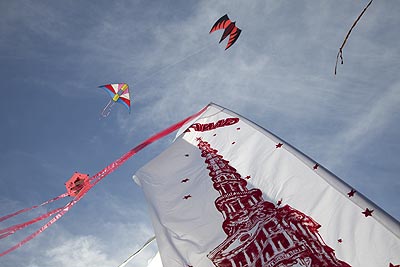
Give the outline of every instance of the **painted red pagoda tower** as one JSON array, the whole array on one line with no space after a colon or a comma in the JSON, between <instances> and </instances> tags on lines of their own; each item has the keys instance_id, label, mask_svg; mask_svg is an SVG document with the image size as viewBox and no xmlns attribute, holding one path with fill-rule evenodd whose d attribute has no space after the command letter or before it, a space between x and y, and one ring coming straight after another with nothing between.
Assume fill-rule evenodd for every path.
<instances>
[{"instance_id":1,"label":"painted red pagoda tower","mask_svg":"<svg viewBox=\"0 0 400 267\"><path fill-rule=\"evenodd\" d=\"M307 215L286 205L282 207L277 207L272 203L263 199L261 190L256 188L248 189L246 180L220 155L206 142L199 138L198 147L201 151L201 156L205 158L214 189L218 191L220 195L215 201L216 208L222 213L224 220L222 227L227 236L224 241L207 255L216 267L286 267L291 266L334 267L349 267L350 265L337 259L332 248L325 244L318 232L320 225Z\"/></svg>"}]
</instances>

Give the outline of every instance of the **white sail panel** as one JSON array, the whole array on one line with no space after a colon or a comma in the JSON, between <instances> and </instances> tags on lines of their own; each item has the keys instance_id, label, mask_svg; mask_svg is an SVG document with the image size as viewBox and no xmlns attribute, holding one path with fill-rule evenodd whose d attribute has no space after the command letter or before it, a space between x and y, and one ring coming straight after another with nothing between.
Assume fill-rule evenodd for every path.
<instances>
[{"instance_id":1,"label":"white sail panel","mask_svg":"<svg viewBox=\"0 0 400 267\"><path fill-rule=\"evenodd\" d=\"M163 266L194 266L199 267L232 266L387 266L400 264L400 230L399 223L350 186L284 141L241 116L211 103L205 112L197 119L184 127L172 145L138 171L135 178L139 181L147 198L161 256Z\"/></svg>"}]
</instances>

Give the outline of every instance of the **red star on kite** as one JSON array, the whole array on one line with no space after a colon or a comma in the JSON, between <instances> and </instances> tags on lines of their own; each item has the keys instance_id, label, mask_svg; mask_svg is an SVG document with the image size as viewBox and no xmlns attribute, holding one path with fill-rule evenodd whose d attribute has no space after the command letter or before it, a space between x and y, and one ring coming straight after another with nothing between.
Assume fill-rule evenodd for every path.
<instances>
[{"instance_id":1,"label":"red star on kite","mask_svg":"<svg viewBox=\"0 0 400 267\"><path fill-rule=\"evenodd\" d=\"M281 148L283 144L282 143L278 143L276 146L276 148Z\"/></svg>"},{"instance_id":2,"label":"red star on kite","mask_svg":"<svg viewBox=\"0 0 400 267\"><path fill-rule=\"evenodd\" d=\"M191 198L191 197L190 193L189 195L186 195L182 198L186 200L187 199Z\"/></svg>"},{"instance_id":3,"label":"red star on kite","mask_svg":"<svg viewBox=\"0 0 400 267\"><path fill-rule=\"evenodd\" d=\"M351 191L347 193L348 197L353 197L356 192L354 189L351 189Z\"/></svg>"},{"instance_id":4,"label":"red star on kite","mask_svg":"<svg viewBox=\"0 0 400 267\"><path fill-rule=\"evenodd\" d=\"M252 176L248 175L244 178L246 179L250 179L251 177Z\"/></svg>"},{"instance_id":5,"label":"red star on kite","mask_svg":"<svg viewBox=\"0 0 400 267\"><path fill-rule=\"evenodd\" d=\"M372 212L375 210L370 210L367 208L366 207L365 211L361 212L363 213L365 217L372 216Z\"/></svg>"},{"instance_id":6,"label":"red star on kite","mask_svg":"<svg viewBox=\"0 0 400 267\"><path fill-rule=\"evenodd\" d=\"M317 162L313 167L314 171L315 170L319 167L319 164Z\"/></svg>"}]
</instances>

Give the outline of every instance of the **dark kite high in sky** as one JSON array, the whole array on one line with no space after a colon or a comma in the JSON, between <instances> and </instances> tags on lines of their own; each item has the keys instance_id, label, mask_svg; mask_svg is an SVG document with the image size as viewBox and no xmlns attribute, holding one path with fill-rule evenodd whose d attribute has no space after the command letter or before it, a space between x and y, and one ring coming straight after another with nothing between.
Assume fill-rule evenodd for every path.
<instances>
[{"instance_id":1,"label":"dark kite high in sky","mask_svg":"<svg viewBox=\"0 0 400 267\"><path fill-rule=\"evenodd\" d=\"M235 22L231 22L226 13L225 15L220 18L213 26L210 31L210 33L211 33L217 30L224 29L225 29L223 34L219 42L220 44L229 34L229 40L225 49L226 50L235 43L239 36L242 30L237 27L236 28Z\"/></svg>"}]
</instances>

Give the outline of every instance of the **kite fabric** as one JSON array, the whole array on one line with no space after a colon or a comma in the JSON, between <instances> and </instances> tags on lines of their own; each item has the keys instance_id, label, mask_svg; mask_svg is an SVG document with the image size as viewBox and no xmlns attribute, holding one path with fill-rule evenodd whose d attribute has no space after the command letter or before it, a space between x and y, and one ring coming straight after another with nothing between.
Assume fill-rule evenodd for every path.
<instances>
[{"instance_id":1,"label":"kite fabric","mask_svg":"<svg viewBox=\"0 0 400 267\"><path fill-rule=\"evenodd\" d=\"M163 267L176 267L187 266L204 267L227 266L270 267L293 266L359 266L368 267L400 265L400 223L330 172L283 140L234 112L211 103L204 113L181 128L173 144L154 159L137 171L133 178L142 188L147 200Z\"/></svg>"},{"instance_id":2,"label":"kite fabric","mask_svg":"<svg viewBox=\"0 0 400 267\"><path fill-rule=\"evenodd\" d=\"M161 260L161 258L159 252L157 252L157 253L149 262L147 266L148 267L163 267Z\"/></svg>"}]
</instances>

